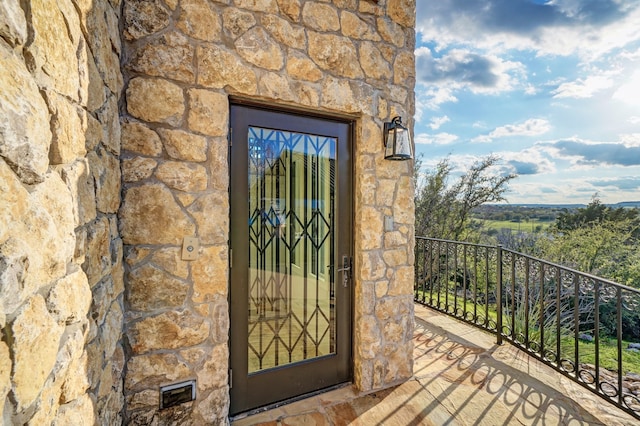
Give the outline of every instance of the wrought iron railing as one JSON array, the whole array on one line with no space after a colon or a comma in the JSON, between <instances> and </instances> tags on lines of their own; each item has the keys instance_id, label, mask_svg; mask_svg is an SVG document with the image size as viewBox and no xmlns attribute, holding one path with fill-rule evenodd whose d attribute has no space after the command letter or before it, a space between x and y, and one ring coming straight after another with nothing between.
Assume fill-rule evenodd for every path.
<instances>
[{"instance_id":1,"label":"wrought iron railing","mask_svg":"<svg viewBox=\"0 0 640 426\"><path fill-rule=\"evenodd\" d=\"M640 327L640 290L497 246L492 246L420 237L416 237L414 300L496 334L498 345L506 340L588 389L636 417L640 419L640 357L640 346L628 341L630 336L638 336Z\"/></svg>"}]
</instances>

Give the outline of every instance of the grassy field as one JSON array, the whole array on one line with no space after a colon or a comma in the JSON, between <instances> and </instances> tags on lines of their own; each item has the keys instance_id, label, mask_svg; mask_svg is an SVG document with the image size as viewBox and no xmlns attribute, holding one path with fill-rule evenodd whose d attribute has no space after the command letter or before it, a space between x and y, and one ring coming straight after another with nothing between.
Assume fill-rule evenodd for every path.
<instances>
[{"instance_id":1,"label":"grassy field","mask_svg":"<svg viewBox=\"0 0 640 426\"><path fill-rule=\"evenodd\" d=\"M489 230L495 230L499 231L502 229L511 229L512 231L535 232L538 230L544 230L550 227L555 221L544 221L532 220L525 222L502 221L477 219L476 220L482 223L483 227Z\"/></svg>"}]
</instances>

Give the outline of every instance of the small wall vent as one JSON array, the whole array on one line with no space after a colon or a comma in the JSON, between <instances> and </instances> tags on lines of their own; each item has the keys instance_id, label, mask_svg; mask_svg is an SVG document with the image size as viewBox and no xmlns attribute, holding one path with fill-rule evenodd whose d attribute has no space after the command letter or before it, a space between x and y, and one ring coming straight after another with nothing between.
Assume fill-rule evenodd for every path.
<instances>
[{"instance_id":1,"label":"small wall vent","mask_svg":"<svg viewBox=\"0 0 640 426\"><path fill-rule=\"evenodd\" d=\"M195 380L164 386L160 388L160 409L164 409L187 402L195 400L196 394Z\"/></svg>"}]
</instances>

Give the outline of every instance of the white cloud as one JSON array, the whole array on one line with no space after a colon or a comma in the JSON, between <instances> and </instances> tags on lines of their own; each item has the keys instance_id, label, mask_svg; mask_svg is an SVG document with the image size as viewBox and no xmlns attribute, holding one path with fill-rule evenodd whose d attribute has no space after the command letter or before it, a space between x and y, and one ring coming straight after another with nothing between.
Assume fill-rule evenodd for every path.
<instances>
[{"instance_id":1,"label":"white cloud","mask_svg":"<svg viewBox=\"0 0 640 426\"><path fill-rule=\"evenodd\" d=\"M433 117L430 122L429 126L432 130L436 130L438 129L444 124L450 121L449 117L445 115L446 116L437 117Z\"/></svg>"},{"instance_id":2,"label":"white cloud","mask_svg":"<svg viewBox=\"0 0 640 426\"><path fill-rule=\"evenodd\" d=\"M632 124L640 124L640 116L631 116L627 121Z\"/></svg>"},{"instance_id":3,"label":"white cloud","mask_svg":"<svg viewBox=\"0 0 640 426\"><path fill-rule=\"evenodd\" d=\"M416 87L416 109L418 113L416 115L421 118L424 109L435 110L439 109L440 105L449 102L454 103L458 102L458 98L454 96L452 88L448 87L429 87L427 90Z\"/></svg>"},{"instance_id":4,"label":"white cloud","mask_svg":"<svg viewBox=\"0 0 640 426\"><path fill-rule=\"evenodd\" d=\"M453 143L459 139L457 135L452 134L443 132L436 134L429 134L423 133L416 135L415 140L415 144L428 144L445 145Z\"/></svg>"},{"instance_id":5,"label":"white cloud","mask_svg":"<svg viewBox=\"0 0 640 426\"><path fill-rule=\"evenodd\" d=\"M613 95L613 99L619 100L630 105L640 106L640 71L635 71L626 83L621 86L615 91Z\"/></svg>"},{"instance_id":6,"label":"white cloud","mask_svg":"<svg viewBox=\"0 0 640 426\"><path fill-rule=\"evenodd\" d=\"M611 78L604 76L589 76L589 77L571 82L562 83L557 89L552 92L554 98L575 98L580 99L592 97L595 93L606 89L612 87L614 83Z\"/></svg>"},{"instance_id":7,"label":"white cloud","mask_svg":"<svg viewBox=\"0 0 640 426\"><path fill-rule=\"evenodd\" d=\"M432 51L426 47L421 47L415 50L416 58L416 71L418 83L430 86L435 85L453 90L467 89L474 93L484 93L495 94L512 90L520 85L525 75L525 68L522 63L503 59L493 54L483 54L466 49L453 49L448 51L441 56L433 56Z\"/></svg>"},{"instance_id":8,"label":"white cloud","mask_svg":"<svg viewBox=\"0 0 640 426\"><path fill-rule=\"evenodd\" d=\"M435 42L438 49L471 44L478 48L498 52L514 49L524 51L536 51L538 55L559 55L564 56L576 54L586 60L591 60L621 48L638 39L640 32L640 4L634 0L619 1L615 0L555 0L542 4L532 1L496 0L439 0L430 2L420 1L417 19L417 29L422 35L422 40Z\"/></svg>"},{"instance_id":9,"label":"white cloud","mask_svg":"<svg viewBox=\"0 0 640 426\"><path fill-rule=\"evenodd\" d=\"M545 133L552 129L548 120L535 118L533 119L529 119L524 122L515 124L511 124L499 127L495 129L488 134L479 136L472 139L472 142L491 142L493 139L507 137L530 136L537 136Z\"/></svg>"}]
</instances>

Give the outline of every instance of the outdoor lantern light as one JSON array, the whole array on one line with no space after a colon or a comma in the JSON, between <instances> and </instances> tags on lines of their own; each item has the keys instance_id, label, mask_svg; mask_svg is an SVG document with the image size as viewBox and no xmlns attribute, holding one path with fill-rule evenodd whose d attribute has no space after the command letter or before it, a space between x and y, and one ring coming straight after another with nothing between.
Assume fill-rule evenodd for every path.
<instances>
[{"instance_id":1,"label":"outdoor lantern light","mask_svg":"<svg viewBox=\"0 0 640 426\"><path fill-rule=\"evenodd\" d=\"M413 158L413 149L411 140L408 129L403 126L401 121L401 117L397 116L390 122L384 122L384 130L383 134L385 150L385 159L390 160L409 160Z\"/></svg>"}]
</instances>

